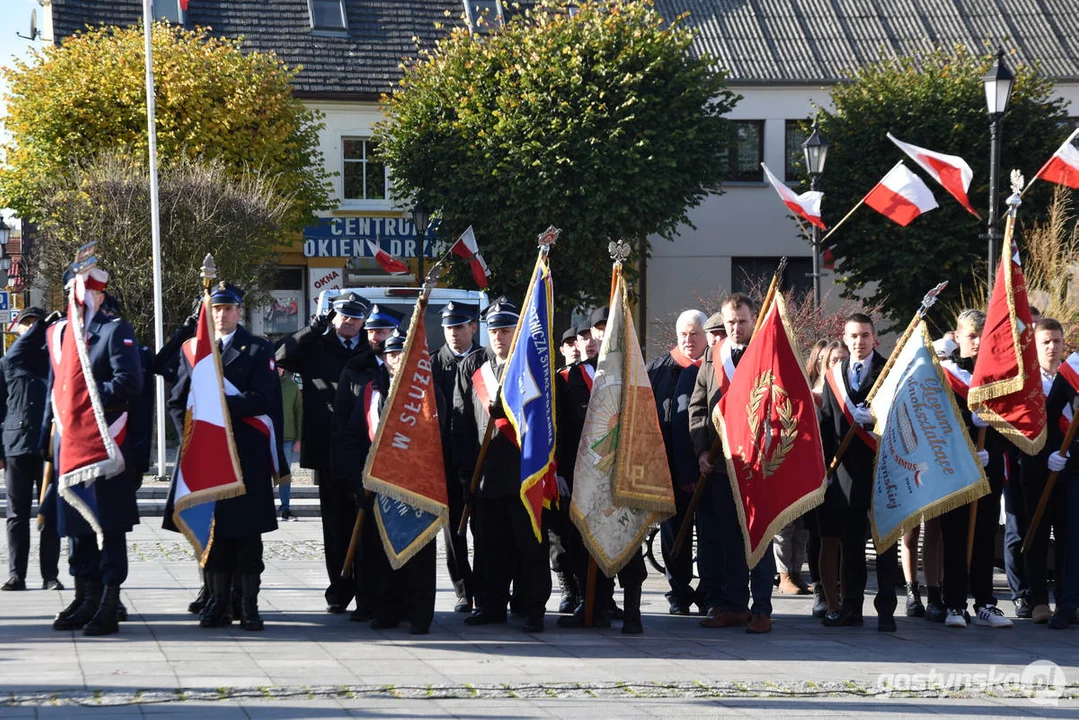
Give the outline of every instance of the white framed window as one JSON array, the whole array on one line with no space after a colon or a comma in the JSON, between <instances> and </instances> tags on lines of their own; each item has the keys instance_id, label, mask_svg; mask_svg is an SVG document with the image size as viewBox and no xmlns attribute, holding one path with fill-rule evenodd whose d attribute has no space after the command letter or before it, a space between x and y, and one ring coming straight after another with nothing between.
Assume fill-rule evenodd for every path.
<instances>
[{"instance_id":1,"label":"white framed window","mask_svg":"<svg viewBox=\"0 0 1079 720\"><path fill-rule=\"evenodd\" d=\"M376 143L369 138L355 137L343 137L342 142L342 200L346 203L354 203L362 201L376 201L380 206L389 202L388 174L384 163L375 157Z\"/></svg>"},{"instance_id":2,"label":"white framed window","mask_svg":"<svg viewBox=\"0 0 1079 720\"><path fill-rule=\"evenodd\" d=\"M318 30L336 32L348 30L347 19L343 0L308 0L309 10L312 30Z\"/></svg>"}]
</instances>

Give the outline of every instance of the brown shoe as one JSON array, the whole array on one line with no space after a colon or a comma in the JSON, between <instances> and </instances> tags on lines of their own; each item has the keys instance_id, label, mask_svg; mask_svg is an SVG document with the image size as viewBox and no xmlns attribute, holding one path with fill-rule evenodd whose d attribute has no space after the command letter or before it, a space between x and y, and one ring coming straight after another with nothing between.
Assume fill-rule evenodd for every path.
<instances>
[{"instance_id":1,"label":"brown shoe","mask_svg":"<svg viewBox=\"0 0 1079 720\"><path fill-rule=\"evenodd\" d=\"M753 613L752 618L746 629L746 634L765 634L771 632L772 622L769 616L763 613Z\"/></svg>"},{"instance_id":2,"label":"brown shoe","mask_svg":"<svg viewBox=\"0 0 1079 720\"><path fill-rule=\"evenodd\" d=\"M1034 624L1047 624L1049 621L1052 615L1050 608L1047 604L1041 604L1034 606L1031 617Z\"/></svg>"},{"instance_id":3,"label":"brown shoe","mask_svg":"<svg viewBox=\"0 0 1079 720\"><path fill-rule=\"evenodd\" d=\"M780 577L778 588L781 593L787 595L794 595L803 594L800 587L794 582L790 573L779 573L779 579Z\"/></svg>"},{"instance_id":4,"label":"brown shoe","mask_svg":"<svg viewBox=\"0 0 1079 720\"><path fill-rule=\"evenodd\" d=\"M721 611L711 611L707 617L700 621L700 626L709 628L743 627L748 624L751 618L749 610L741 612Z\"/></svg>"}]
</instances>

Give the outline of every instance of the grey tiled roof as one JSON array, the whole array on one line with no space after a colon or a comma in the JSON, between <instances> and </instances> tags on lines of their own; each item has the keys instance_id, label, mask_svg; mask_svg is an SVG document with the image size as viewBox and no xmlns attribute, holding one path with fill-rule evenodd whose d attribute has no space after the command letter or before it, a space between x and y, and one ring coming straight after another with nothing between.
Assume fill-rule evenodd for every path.
<instances>
[{"instance_id":1,"label":"grey tiled roof","mask_svg":"<svg viewBox=\"0 0 1079 720\"><path fill-rule=\"evenodd\" d=\"M961 44L982 55L999 44L1009 53L1009 62L1040 63L1042 72L1057 81L1079 81L1079 0L655 0L658 10L667 18L689 11L688 23L700 31L694 49L715 55L733 83L828 84L849 76L849 69L890 57L916 56L935 48ZM291 66L303 65L294 87L300 96L374 97L389 89L400 76L399 61L415 52L414 36L427 47L443 32L434 25L460 23L461 0L345 0L349 29L347 36L314 35L309 29L307 0L189 0L187 26L210 26L215 34L231 37L243 36L245 47L274 52ZM134 24L141 18L141 0L52 0L55 36L65 38L88 24Z\"/></svg>"},{"instance_id":2,"label":"grey tiled roof","mask_svg":"<svg viewBox=\"0 0 1079 720\"><path fill-rule=\"evenodd\" d=\"M445 29L436 30L436 22L449 26L459 23L463 8L461 0L345 0L349 32L341 36L311 32L307 0L189 0L186 27L210 27L215 35L230 37L243 36L245 48L263 51L273 51L290 66L303 66L294 84L297 95L346 96L375 96L390 89L401 74L398 67L402 57L415 55L415 36L423 46L430 46ZM52 0L54 32L58 40L67 37L89 25L107 24L126 25L139 23L142 16L142 0Z\"/></svg>"},{"instance_id":3,"label":"grey tiled roof","mask_svg":"<svg viewBox=\"0 0 1079 720\"><path fill-rule=\"evenodd\" d=\"M699 30L695 51L711 53L728 72L731 82L750 84L832 83L850 75L849 69L887 58L922 55L936 47L963 46L980 55L1001 45L1008 54L1009 64L1040 62L1041 72L1058 81L1079 81L1079 0L656 0L657 9L667 18L689 11L688 23Z\"/></svg>"}]
</instances>

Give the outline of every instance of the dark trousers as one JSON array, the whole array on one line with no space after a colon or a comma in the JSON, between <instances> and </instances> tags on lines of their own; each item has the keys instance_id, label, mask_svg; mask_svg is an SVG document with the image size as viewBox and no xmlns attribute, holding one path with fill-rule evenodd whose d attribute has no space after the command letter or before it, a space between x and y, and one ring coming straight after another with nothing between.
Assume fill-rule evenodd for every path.
<instances>
[{"instance_id":1,"label":"dark trousers","mask_svg":"<svg viewBox=\"0 0 1079 720\"><path fill-rule=\"evenodd\" d=\"M442 531L446 547L446 561L447 569L457 597L473 599L473 572L469 561L467 535L458 535L464 504L464 490L458 483L450 482L448 488L449 525Z\"/></svg>"},{"instance_id":2,"label":"dark trousers","mask_svg":"<svg viewBox=\"0 0 1079 720\"><path fill-rule=\"evenodd\" d=\"M1003 550L1005 570L1013 602L1030 594L1031 586L1028 581L1024 558L1021 548L1028 525L1028 513L1026 509L1029 505L1020 483L1020 478L1013 474L1003 488L1006 519ZM1031 513L1036 505L1030 508Z\"/></svg>"},{"instance_id":3,"label":"dark trousers","mask_svg":"<svg viewBox=\"0 0 1079 720\"><path fill-rule=\"evenodd\" d=\"M520 609L527 617L542 617L552 589L547 538L541 532L541 541L537 542L529 516L518 496L492 498L478 497L475 502L472 527L475 541L477 570L481 570L485 585L484 610L493 615L505 613L509 597L509 587L512 580Z\"/></svg>"},{"instance_id":4,"label":"dark trousers","mask_svg":"<svg viewBox=\"0 0 1079 720\"><path fill-rule=\"evenodd\" d=\"M340 576L347 553L357 512L351 492L341 483L334 482L326 470L314 470L313 478L318 487L325 559L329 582L325 595L327 604L347 606L355 595L355 583Z\"/></svg>"},{"instance_id":5,"label":"dark trousers","mask_svg":"<svg viewBox=\"0 0 1079 720\"><path fill-rule=\"evenodd\" d=\"M1065 550L1067 545L1068 527L1068 512L1067 491L1065 476L1060 476L1050 496L1045 512L1035 532L1028 550L1024 555L1026 575L1029 583L1029 600L1032 605L1048 604L1047 575L1047 560L1051 528L1054 536L1055 600L1059 603L1062 596L1066 566ZM1031 509L1031 516L1036 508L1048 478L1048 469L1043 472L1027 472L1022 475L1022 492L1026 506Z\"/></svg>"},{"instance_id":6,"label":"dark trousers","mask_svg":"<svg viewBox=\"0 0 1079 720\"><path fill-rule=\"evenodd\" d=\"M1079 607L1079 531L1073 530L1069 533L1065 544L1064 559L1065 565L1060 571L1061 577L1057 585L1061 588L1057 591L1058 601L1057 612L1066 614L1075 612ZM1065 500L1069 515L1073 518L1079 518L1079 476L1062 473L1058 478L1058 483L1062 484L1065 489Z\"/></svg>"},{"instance_id":7,"label":"dark trousers","mask_svg":"<svg viewBox=\"0 0 1079 720\"><path fill-rule=\"evenodd\" d=\"M968 571L966 558L967 553L970 506L964 505L941 516L943 567L943 598L947 608L959 610L965 609L968 593L973 596L975 608L996 604L992 583L994 570L995 536L997 530L1002 486L1002 479L989 476L991 492L977 501L977 512L971 563Z\"/></svg>"},{"instance_id":8,"label":"dark trousers","mask_svg":"<svg viewBox=\"0 0 1079 720\"><path fill-rule=\"evenodd\" d=\"M93 582L119 586L126 580L128 573L128 561L125 531L105 531L103 544L99 549L96 536L92 534L71 537L69 544L69 569L72 576Z\"/></svg>"},{"instance_id":9,"label":"dark trousers","mask_svg":"<svg viewBox=\"0 0 1079 720\"><path fill-rule=\"evenodd\" d=\"M571 557L571 542L569 538L572 525L568 510L571 498L563 496L558 506L543 510L544 529L550 545L549 550L551 570L556 573L567 573L576 576L576 569Z\"/></svg>"},{"instance_id":10,"label":"dark trousers","mask_svg":"<svg viewBox=\"0 0 1079 720\"><path fill-rule=\"evenodd\" d=\"M28 455L19 455L6 458L5 478L7 502L7 513L6 524L9 560L9 576L26 580L30 545L31 510L33 499L39 496L43 475L43 460L39 457ZM60 540L56 529L54 517L47 517L46 522L39 535L39 565L43 581L58 578L58 564L60 549Z\"/></svg>"},{"instance_id":11,"label":"dark trousers","mask_svg":"<svg viewBox=\"0 0 1079 720\"><path fill-rule=\"evenodd\" d=\"M212 543L205 567L206 572L228 573L235 575L261 575L264 569L263 556L263 544L261 534L253 534L234 538L222 539L215 538Z\"/></svg>"},{"instance_id":12,"label":"dark trousers","mask_svg":"<svg viewBox=\"0 0 1079 720\"><path fill-rule=\"evenodd\" d=\"M693 568L692 528L687 535L684 546L676 558L673 554L674 546L679 530L684 522L693 493L674 487L674 493L676 508L676 514L663 522L660 526L661 547L665 573L670 589L666 594L666 598L672 605L677 604L687 607L699 600L697 592L692 586Z\"/></svg>"},{"instance_id":13,"label":"dark trousers","mask_svg":"<svg viewBox=\"0 0 1079 720\"><path fill-rule=\"evenodd\" d=\"M708 607L730 612L743 612L747 610L771 616L772 611L771 601L775 571L775 561L771 542L756 566L751 569L747 565L743 533L738 517L730 482L726 476L713 474L709 479L712 507L701 520L713 526L700 534L698 544L698 562ZM705 564L716 574L716 580L705 583ZM706 544L714 545L714 553L704 552L705 563L701 564L702 547Z\"/></svg>"},{"instance_id":14,"label":"dark trousers","mask_svg":"<svg viewBox=\"0 0 1079 720\"><path fill-rule=\"evenodd\" d=\"M436 569L436 543L432 540L397 571L392 568L382 546L381 538L376 538L379 542L372 569L372 579L377 583L374 616L380 620L395 624L406 618L414 627L426 629L430 627L434 614L436 587L435 579Z\"/></svg>"},{"instance_id":15,"label":"dark trousers","mask_svg":"<svg viewBox=\"0 0 1079 720\"><path fill-rule=\"evenodd\" d=\"M821 537L839 537L842 554L841 572L843 592L842 607L858 614L862 612L868 577L865 546L869 535L869 523L866 509L847 505L841 508L834 506L828 514L830 527L819 526ZM891 617L897 605L896 586L900 576L897 545L893 545L882 552L878 551L876 561L877 592L873 602L879 617Z\"/></svg>"}]
</instances>

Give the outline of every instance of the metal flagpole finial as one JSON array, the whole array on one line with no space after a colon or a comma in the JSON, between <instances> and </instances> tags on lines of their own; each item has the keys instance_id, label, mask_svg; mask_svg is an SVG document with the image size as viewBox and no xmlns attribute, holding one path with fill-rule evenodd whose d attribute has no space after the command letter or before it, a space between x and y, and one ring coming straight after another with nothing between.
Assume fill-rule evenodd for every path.
<instances>
[{"instance_id":1,"label":"metal flagpole finial","mask_svg":"<svg viewBox=\"0 0 1079 720\"><path fill-rule=\"evenodd\" d=\"M1021 204L1021 195L1024 189L1025 181L1021 171L1017 169L1013 169L1010 174L1010 180L1012 191L1006 202L1008 206L1008 211L1013 217Z\"/></svg>"},{"instance_id":2,"label":"metal flagpole finial","mask_svg":"<svg viewBox=\"0 0 1079 720\"><path fill-rule=\"evenodd\" d=\"M205 280L214 280L217 276L217 270L215 261L212 255L208 253L204 259L201 268L201 277Z\"/></svg>"},{"instance_id":3,"label":"metal flagpole finial","mask_svg":"<svg viewBox=\"0 0 1079 720\"><path fill-rule=\"evenodd\" d=\"M948 284L948 281L943 281L926 293L922 301L919 311L919 315L924 316L930 307L937 301L938 297L946 288Z\"/></svg>"},{"instance_id":4,"label":"metal flagpole finial","mask_svg":"<svg viewBox=\"0 0 1079 720\"><path fill-rule=\"evenodd\" d=\"M556 242L561 230L551 225L546 230L539 234L538 239L538 247L542 249L546 248L547 249Z\"/></svg>"},{"instance_id":5,"label":"metal flagpole finial","mask_svg":"<svg viewBox=\"0 0 1079 720\"><path fill-rule=\"evenodd\" d=\"M613 261L617 263L622 263L629 258L631 252L631 248L625 241L621 239L617 241L611 241L608 246L609 252Z\"/></svg>"},{"instance_id":6,"label":"metal flagpole finial","mask_svg":"<svg viewBox=\"0 0 1079 720\"><path fill-rule=\"evenodd\" d=\"M788 258L784 255L780 260L776 272L777 275L782 275L786 268L788 262Z\"/></svg>"}]
</instances>

